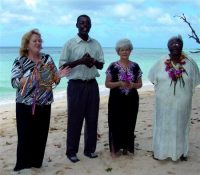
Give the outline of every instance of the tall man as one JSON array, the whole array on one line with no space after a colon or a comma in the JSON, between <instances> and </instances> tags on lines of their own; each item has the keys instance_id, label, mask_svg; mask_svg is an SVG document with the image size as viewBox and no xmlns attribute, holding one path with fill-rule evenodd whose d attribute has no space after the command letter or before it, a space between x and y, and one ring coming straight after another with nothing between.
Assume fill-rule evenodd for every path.
<instances>
[{"instance_id":1,"label":"tall man","mask_svg":"<svg viewBox=\"0 0 200 175\"><path fill-rule=\"evenodd\" d=\"M84 142L84 155L90 158L95 158L99 156L95 153L97 140L97 129L99 109L99 88L97 82L95 78L100 76L97 69L102 69L104 64L104 57L102 48L98 41L94 39L89 37L89 33L91 26L91 20L89 16L85 15L80 15L77 19L76 27L78 28L78 34L67 42L64 47L59 61L59 67L63 67L67 65L72 68L70 73L67 77L69 81L68 80L67 95L68 114L67 133L67 147L66 154L69 160L74 163L79 161L76 154L78 152L81 133L82 128L84 119L85 119Z\"/></svg>"}]
</instances>

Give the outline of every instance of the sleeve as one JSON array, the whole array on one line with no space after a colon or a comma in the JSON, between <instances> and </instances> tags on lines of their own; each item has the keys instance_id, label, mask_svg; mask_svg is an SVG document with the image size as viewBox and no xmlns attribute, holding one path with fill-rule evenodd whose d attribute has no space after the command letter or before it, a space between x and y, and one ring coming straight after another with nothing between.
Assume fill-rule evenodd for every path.
<instances>
[{"instance_id":1,"label":"sleeve","mask_svg":"<svg viewBox=\"0 0 200 175\"><path fill-rule=\"evenodd\" d=\"M108 67L105 73L107 75L105 76L110 76L111 78L111 71L113 63L111 63Z\"/></svg>"},{"instance_id":2,"label":"sleeve","mask_svg":"<svg viewBox=\"0 0 200 175\"><path fill-rule=\"evenodd\" d=\"M100 61L98 62L104 63L105 62L104 59L104 55L103 50L99 42L97 42L99 53L98 51L98 56L97 61Z\"/></svg>"},{"instance_id":3,"label":"sleeve","mask_svg":"<svg viewBox=\"0 0 200 175\"><path fill-rule=\"evenodd\" d=\"M58 71L58 70L52 57L50 55L49 57L51 61L54 66L54 72L57 73Z\"/></svg>"},{"instance_id":4,"label":"sleeve","mask_svg":"<svg viewBox=\"0 0 200 175\"><path fill-rule=\"evenodd\" d=\"M67 62L68 62L69 58L68 60L69 56L69 51L70 53L69 46L69 42L67 42L64 46L62 52L61 50L61 55L59 61L59 67L60 67Z\"/></svg>"},{"instance_id":5,"label":"sleeve","mask_svg":"<svg viewBox=\"0 0 200 175\"><path fill-rule=\"evenodd\" d=\"M157 72L158 70L157 69L159 66L160 61L156 62L150 69L150 70L148 74L148 78L152 84L156 85L157 83Z\"/></svg>"},{"instance_id":6,"label":"sleeve","mask_svg":"<svg viewBox=\"0 0 200 175\"><path fill-rule=\"evenodd\" d=\"M137 80L142 77L143 72L142 71L139 65L137 63L137 71L138 69L137 74Z\"/></svg>"},{"instance_id":7,"label":"sleeve","mask_svg":"<svg viewBox=\"0 0 200 175\"><path fill-rule=\"evenodd\" d=\"M192 68L193 72L193 87L195 87L200 84L200 74L198 66L194 60L192 58L191 60L193 64L193 70Z\"/></svg>"},{"instance_id":8,"label":"sleeve","mask_svg":"<svg viewBox=\"0 0 200 175\"><path fill-rule=\"evenodd\" d=\"M45 57L49 60L44 64L48 64L48 68L47 69L44 65L44 69L45 70L41 71L41 78L46 81L52 81L56 83L56 85L59 84L59 81L57 82L54 81L54 77L56 80L58 70L55 64L53 59L50 55L46 54Z\"/></svg>"},{"instance_id":9,"label":"sleeve","mask_svg":"<svg viewBox=\"0 0 200 175\"><path fill-rule=\"evenodd\" d=\"M191 64L191 69L190 67L191 72L192 82L192 91L194 95L195 92L195 87L200 84L200 74L198 66L195 61L191 58L188 58Z\"/></svg>"},{"instance_id":10,"label":"sleeve","mask_svg":"<svg viewBox=\"0 0 200 175\"><path fill-rule=\"evenodd\" d=\"M54 65L54 74L57 78L58 74L58 70L53 59L51 58L53 57L50 57L53 65ZM60 82L60 78L59 81L55 82L57 86Z\"/></svg>"},{"instance_id":11,"label":"sleeve","mask_svg":"<svg viewBox=\"0 0 200 175\"><path fill-rule=\"evenodd\" d=\"M12 66L11 75L11 84L13 88L20 88L20 80L23 76L23 71L22 64L20 64L20 58L16 58Z\"/></svg>"}]
</instances>

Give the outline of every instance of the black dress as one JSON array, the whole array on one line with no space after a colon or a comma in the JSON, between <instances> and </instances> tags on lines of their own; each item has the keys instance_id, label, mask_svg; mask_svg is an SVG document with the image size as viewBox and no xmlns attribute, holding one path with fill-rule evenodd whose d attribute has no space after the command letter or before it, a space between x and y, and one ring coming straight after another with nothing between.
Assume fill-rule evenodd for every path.
<instances>
[{"instance_id":1,"label":"black dress","mask_svg":"<svg viewBox=\"0 0 200 175\"><path fill-rule=\"evenodd\" d=\"M130 151L130 152L134 152L134 134L136 121L138 112L139 104L139 97L138 93L136 89L132 89L112 88L110 91L108 106L108 114L109 136L109 141L110 151L113 152L117 152L121 149L126 149ZM130 61L129 64L128 68L126 70L117 62L115 62L111 63L106 72L107 76L111 76L111 81L114 82L121 81L136 82L142 76L142 72L138 64Z\"/></svg>"}]
</instances>

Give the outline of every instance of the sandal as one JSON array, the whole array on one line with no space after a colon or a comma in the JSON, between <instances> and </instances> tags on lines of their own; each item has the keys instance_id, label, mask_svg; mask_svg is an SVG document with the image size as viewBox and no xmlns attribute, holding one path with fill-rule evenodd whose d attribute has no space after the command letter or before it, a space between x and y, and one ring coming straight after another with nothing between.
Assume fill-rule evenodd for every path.
<instances>
[{"instance_id":1,"label":"sandal","mask_svg":"<svg viewBox=\"0 0 200 175\"><path fill-rule=\"evenodd\" d=\"M181 155L180 160L183 161L187 161L188 160L187 156Z\"/></svg>"}]
</instances>

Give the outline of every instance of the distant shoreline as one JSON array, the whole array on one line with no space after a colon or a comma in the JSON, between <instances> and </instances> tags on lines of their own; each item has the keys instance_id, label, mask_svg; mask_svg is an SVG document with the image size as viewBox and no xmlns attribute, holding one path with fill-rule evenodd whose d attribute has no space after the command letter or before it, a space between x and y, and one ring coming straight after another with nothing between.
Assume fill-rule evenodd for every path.
<instances>
[{"instance_id":1,"label":"distant shoreline","mask_svg":"<svg viewBox=\"0 0 200 175\"><path fill-rule=\"evenodd\" d=\"M152 47L153 48L149 47L145 48L146 47L134 47L134 51L136 49L166 49L167 51L167 47L160 48L156 48ZM63 48L63 46L45 46L44 45L43 50L50 48ZM19 46L0 46L0 50L2 48L19 48ZM195 50L200 49L196 47L194 47L196 48L185 48L182 50L192 50L190 49ZM115 48L115 46L101 46L104 48Z\"/></svg>"}]
</instances>

